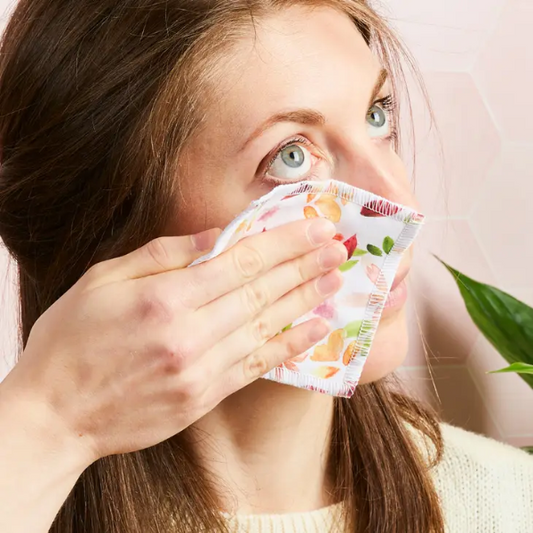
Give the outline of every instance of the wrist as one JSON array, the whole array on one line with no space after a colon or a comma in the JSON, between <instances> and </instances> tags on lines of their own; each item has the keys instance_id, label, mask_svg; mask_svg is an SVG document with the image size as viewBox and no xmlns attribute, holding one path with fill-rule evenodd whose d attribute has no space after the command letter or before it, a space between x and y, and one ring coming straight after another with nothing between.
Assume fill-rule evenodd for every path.
<instances>
[{"instance_id":1,"label":"wrist","mask_svg":"<svg viewBox=\"0 0 533 533\"><path fill-rule=\"evenodd\" d=\"M43 460L47 461L49 465L69 473L80 473L98 458L92 456L90 447L70 430L48 402L32 391L27 391L22 387L17 387L15 380L7 379L15 376L8 376L4 382L0 383L0 421L3 435L11 437L13 445L27 450L28 454L36 461Z\"/></svg>"}]
</instances>

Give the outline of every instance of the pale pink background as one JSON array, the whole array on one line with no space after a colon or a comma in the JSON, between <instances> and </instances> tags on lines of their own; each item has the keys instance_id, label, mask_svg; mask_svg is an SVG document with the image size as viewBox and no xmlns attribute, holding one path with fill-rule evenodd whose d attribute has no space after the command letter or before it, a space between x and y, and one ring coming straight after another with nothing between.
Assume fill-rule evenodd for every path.
<instances>
[{"instance_id":1,"label":"pale pink background","mask_svg":"<svg viewBox=\"0 0 533 533\"><path fill-rule=\"evenodd\" d=\"M427 117L415 92L415 118L418 129L416 190L430 220L418 244L418 255L411 278L412 296L410 305L412 346L406 364L400 371L408 389L433 403L448 421L517 445L533 445L533 393L520 378L514 375L487 375L487 371L505 366L505 362L478 333L469 318L453 281L431 254L436 254L471 277L494 284L533 305L533 281L530 276L533 260L533 212L530 208L533 191L533 99L529 94L533 83L533 2L529 0L449 0L442 2L423 0L390 0L383 3L382 10L397 28L419 62L425 78L438 122L442 154L435 133L428 131ZM8 271L5 255L0 249L0 378L5 374L15 352L14 281ZM12 2L0 1L0 10L5 10ZM426 342L427 359L422 338Z\"/></svg>"}]
</instances>

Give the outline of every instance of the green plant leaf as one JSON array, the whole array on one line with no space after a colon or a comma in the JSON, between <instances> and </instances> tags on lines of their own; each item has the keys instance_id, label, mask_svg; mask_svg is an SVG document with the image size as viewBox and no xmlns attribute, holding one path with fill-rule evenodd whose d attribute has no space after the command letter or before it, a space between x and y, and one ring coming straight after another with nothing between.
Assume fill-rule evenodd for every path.
<instances>
[{"instance_id":1,"label":"green plant leaf","mask_svg":"<svg viewBox=\"0 0 533 533\"><path fill-rule=\"evenodd\" d=\"M390 254L393 248L395 243L393 239L388 236L384 238L382 249L383 247L383 251L387 254Z\"/></svg>"},{"instance_id":2,"label":"green plant leaf","mask_svg":"<svg viewBox=\"0 0 533 533\"><path fill-rule=\"evenodd\" d=\"M533 446L528 446L521 448L528 453L532 455L533 455Z\"/></svg>"},{"instance_id":3,"label":"green plant leaf","mask_svg":"<svg viewBox=\"0 0 533 533\"><path fill-rule=\"evenodd\" d=\"M444 265L455 278L468 311L472 319L481 332L511 366L515 363L524 363L533 366L533 309L510 295L491 286L476 281L468 277L441 261ZM519 373L520 377L533 388L533 374L525 373Z\"/></svg>"},{"instance_id":4,"label":"green plant leaf","mask_svg":"<svg viewBox=\"0 0 533 533\"><path fill-rule=\"evenodd\" d=\"M524 363L514 363L506 368L490 372L488 373L492 374L501 373L505 373L509 372L514 373L533 374L533 365L528 364Z\"/></svg>"},{"instance_id":5,"label":"green plant leaf","mask_svg":"<svg viewBox=\"0 0 533 533\"><path fill-rule=\"evenodd\" d=\"M359 334L362 326L363 321L361 320L357 320L346 325L344 329L347 338L358 337Z\"/></svg>"},{"instance_id":6,"label":"green plant leaf","mask_svg":"<svg viewBox=\"0 0 533 533\"><path fill-rule=\"evenodd\" d=\"M358 264L359 260L351 260L346 262L339 267L339 270L342 272L346 272L350 270L355 266Z\"/></svg>"},{"instance_id":7,"label":"green plant leaf","mask_svg":"<svg viewBox=\"0 0 533 533\"><path fill-rule=\"evenodd\" d=\"M382 250L376 246L372 245L373 244L368 244L367 247L368 252L375 256L377 256L381 257L383 254Z\"/></svg>"},{"instance_id":8,"label":"green plant leaf","mask_svg":"<svg viewBox=\"0 0 533 533\"><path fill-rule=\"evenodd\" d=\"M282 332L284 332L292 328L292 323L286 326L282 329Z\"/></svg>"},{"instance_id":9,"label":"green plant leaf","mask_svg":"<svg viewBox=\"0 0 533 533\"><path fill-rule=\"evenodd\" d=\"M357 249L356 249L353 254L352 257L358 257L366 255L368 252L367 250Z\"/></svg>"}]
</instances>

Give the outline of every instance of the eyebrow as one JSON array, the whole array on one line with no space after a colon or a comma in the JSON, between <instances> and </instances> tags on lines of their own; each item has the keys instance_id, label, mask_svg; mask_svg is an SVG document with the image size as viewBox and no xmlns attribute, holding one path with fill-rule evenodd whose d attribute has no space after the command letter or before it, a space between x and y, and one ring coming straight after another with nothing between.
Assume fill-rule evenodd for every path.
<instances>
[{"instance_id":1,"label":"eyebrow","mask_svg":"<svg viewBox=\"0 0 533 533\"><path fill-rule=\"evenodd\" d=\"M368 107L370 108L374 103L378 95L382 89L388 77L388 71L385 69L381 69L371 94Z\"/></svg>"},{"instance_id":2,"label":"eyebrow","mask_svg":"<svg viewBox=\"0 0 533 533\"><path fill-rule=\"evenodd\" d=\"M267 130L278 123L285 122L291 122L303 124L311 126L322 126L326 124L326 119L324 115L316 110L306 108L302 108L285 112L281 112L273 115L261 124L250 136L243 145L240 151L244 150L251 142L263 134Z\"/></svg>"},{"instance_id":3,"label":"eyebrow","mask_svg":"<svg viewBox=\"0 0 533 533\"><path fill-rule=\"evenodd\" d=\"M302 108L284 112L276 113L263 122L248 138L238 152L242 152L249 144L260 136L268 129L279 123L286 122L290 122L314 126L324 126L327 120L323 114L313 109L306 108ZM372 91L368 107L371 107L386 81L389 73L383 68L379 73L375 84Z\"/></svg>"}]
</instances>

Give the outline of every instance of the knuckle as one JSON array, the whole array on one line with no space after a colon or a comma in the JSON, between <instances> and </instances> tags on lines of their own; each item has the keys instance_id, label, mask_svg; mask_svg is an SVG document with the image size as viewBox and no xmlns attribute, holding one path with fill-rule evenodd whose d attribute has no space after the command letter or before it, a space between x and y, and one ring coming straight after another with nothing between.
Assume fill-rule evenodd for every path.
<instances>
[{"instance_id":1,"label":"knuckle","mask_svg":"<svg viewBox=\"0 0 533 533\"><path fill-rule=\"evenodd\" d=\"M235 265L239 273L243 278L248 279L252 278L259 274L263 270L264 262L260 253L252 247L248 245L240 244L242 245L235 248L233 256Z\"/></svg>"},{"instance_id":2,"label":"knuckle","mask_svg":"<svg viewBox=\"0 0 533 533\"><path fill-rule=\"evenodd\" d=\"M251 283L243 287L245 303L252 314L255 314L266 307L269 301L268 292L265 286L261 284L257 283Z\"/></svg>"},{"instance_id":3,"label":"knuckle","mask_svg":"<svg viewBox=\"0 0 533 533\"><path fill-rule=\"evenodd\" d=\"M260 346L267 342L270 338L272 336L270 323L263 317L261 317L252 322L251 329L252 335L254 339Z\"/></svg>"},{"instance_id":4,"label":"knuckle","mask_svg":"<svg viewBox=\"0 0 533 533\"><path fill-rule=\"evenodd\" d=\"M142 291L138 299L138 310L140 317L144 320L155 321L159 323L167 324L172 322L174 318L174 309L171 300L168 296L158 293L162 292L151 286Z\"/></svg>"},{"instance_id":5,"label":"knuckle","mask_svg":"<svg viewBox=\"0 0 533 533\"><path fill-rule=\"evenodd\" d=\"M268 362L264 355L259 352L254 352L245 358L244 363L244 375L247 380L253 380L258 378L264 375L269 371L269 367Z\"/></svg>"},{"instance_id":6,"label":"knuckle","mask_svg":"<svg viewBox=\"0 0 533 533\"><path fill-rule=\"evenodd\" d=\"M162 344L159 350L162 358L165 371L170 374L178 374L188 367L191 361L194 360L194 356L196 352L195 346L188 342L181 342L177 343L171 340L171 341Z\"/></svg>"},{"instance_id":7,"label":"knuckle","mask_svg":"<svg viewBox=\"0 0 533 533\"><path fill-rule=\"evenodd\" d=\"M307 258L297 261L295 268L296 272L295 273L297 280L300 284L309 279L310 273L311 268L309 266L309 262ZM314 260L313 266L318 263Z\"/></svg>"},{"instance_id":8,"label":"knuckle","mask_svg":"<svg viewBox=\"0 0 533 533\"><path fill-rule=\"evenodd\" d=\"M190 404L199 403L204 395L206 388L205 380L200 373L196 372L180 379L175 391L175 398L178 403L183 404L183 403Z\"/></svg>"},{"instance_id":9,"label":"knuckle","mask_svg":"<svg viewBox=\"0 0 533 533\"><path fill-rule=\"evenodd\" d=\"M307 346L302 346L303 343L293 337L285 341L285 349L286 355L290 358L295 357L301 354L303 350Z\"/></svg>"},{"instance_id":10,"label":"knuckle","mask_svg":"<svg viewBox=\"0 0 533 533\"><path fill-rule=\"evenodd\" d=\"M165 270L171 268L171 259L169 253L165 244L162 238L157 238L153 240L148 242L143 248L149 259L153 261L157 266Z\"/></svg>"}]
</instances>

